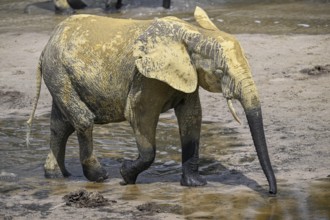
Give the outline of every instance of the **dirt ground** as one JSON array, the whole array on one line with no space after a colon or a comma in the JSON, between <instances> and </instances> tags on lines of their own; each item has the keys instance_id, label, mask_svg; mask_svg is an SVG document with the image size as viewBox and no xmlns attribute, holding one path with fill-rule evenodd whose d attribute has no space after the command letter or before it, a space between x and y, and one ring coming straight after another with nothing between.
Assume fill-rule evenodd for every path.
<instances>
[{"instance_id":1,"label":"dirt ground","mask_svg":"<svg viewBox=\"0 0 330 220\"><path fill-rule=\"evenodd\" d=\"M330 84L330 35L274 35L252 34L239 34L237 37L245 50L261 97L264 121L270 156L274 167L279 186L279 196L283 195L288 186L294 186L305 185L319 179L330 179ZM148 185L121 187L119 192L112 189L119 189L119 179L115 179L102 185L97 184L105 198L109 200L105 205L98 208L82 208L77 215L75 206L66 206L63 196L71 189L87 188L92 191L95 185L79 182L57 194L40 201L32 192L17 192L6 198L6 204L1 204L4 209L0 211L0 219L52 218L71 219L78 216L87 218L108 219L183 219L184 208L177 204L169 207L155 202L149 202L148 198L140 198L136 200L124 200L125 194L133 194L129 192L139 186L140 191L148 191ZM39 56L49 37L49 32L8 32L0 34L0 118L26 118L31 110L31 104L34 98L35 90L35 71ZM226 106L217 104L224 103L222 96L201 91L204 121L218 121L220 112L227 119L228 125L243 131L247 126L243 113L239 105L234 103L243 122L242 126L238 125L232 119ZM49 113L50 109L51 98L44 85L38 107L37 117ZM215 187L219 187L229 193L242 188L238 186L232 186L211 181L208 187L191 190L198 194L209 192ZM259 170L246 168L241 171L250 178L260 183L265 192L268 185ZM190 189L182 189L178 183L154 183L153 187L166 190L170 186L173 194ZM13 208L17 201L22 201L20 207ZM253 161L252 166L259 167L258 161ZM239 158L233 156L233 160L239 160ZM188 200L194 198L187 196Z\"/></svg>"}]
</instances>

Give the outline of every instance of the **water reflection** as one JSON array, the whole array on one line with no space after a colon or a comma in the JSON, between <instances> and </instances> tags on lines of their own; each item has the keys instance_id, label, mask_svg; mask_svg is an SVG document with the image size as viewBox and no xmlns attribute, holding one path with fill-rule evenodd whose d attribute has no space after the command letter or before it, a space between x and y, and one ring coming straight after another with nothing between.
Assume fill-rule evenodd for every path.
<instances>
[{"instance_id":1,"label":"water reflection","mask_svg":"<svg viewBox=\"0 0 330 220\"><path fill-rule=\"evenodd\" d=\"M329 210L330 206L329 201L330 184L329 180L318 180L309 186L306 184L302 184L301 188L295 188L293 185L281 187L281 193L276 197L272 197L239 187L229 188L224 185L211 183L208 187L202 188L177 188L170 185L158 184L157 187L141 185L128 186L122 194L122 200L158 201L162 204L180 205L179 213L185 216L186 219L256 219L260 220L265 219L330 219L330 214ZM312 194L309 190L315 191Z\"/></svg>"},{"instance_id":2,"label":"water reflection","mask_svg":"<svg viewBox=\"0 0 330 220\"><path fill-rule=\"evenodd\" d=\"M307 201L309 208L310 206L309 210L314 210L316 214L308 212L310 213L308 214L314 218L314 219L318 218L319 219L330 219L330 178L326 178L328 179L321 179L317 181L316 181L308 188L308 192L309 196L307 197Z\"/></svg>"}]
</instances>

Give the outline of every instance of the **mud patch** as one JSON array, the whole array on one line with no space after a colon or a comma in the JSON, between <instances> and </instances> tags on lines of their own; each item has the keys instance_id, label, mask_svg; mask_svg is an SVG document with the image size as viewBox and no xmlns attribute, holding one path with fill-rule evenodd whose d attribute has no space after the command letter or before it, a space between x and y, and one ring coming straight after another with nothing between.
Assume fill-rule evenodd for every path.
<instances>
[{"instance_id":1,"label":"mud patch","mask_svg":"<svg viewBox=\"0 0 330 220\"><path fill-rule=\"evenodd\" d=\"M2 106L6 106L9 109L16 108L25 107L25 106L22 101L25 97L26 96L22 93L18 91L6 91L0 90L0 94L2 105Z\"/></svg>"},{"instance_id":2,"label":"mud patch","mask_svg":"<svg viewBox=\"0 0 330 220\"><path fill-rule=\"evenodd\" d=\"M317 65L312 68L307 68L300 70L301 73L313 76L318 76L328 74L330 73L330 64L328 64L324 66L322 65Z\"/></svg>"},{"instance_id":3,"label":"mud patch","mask_svg":"<svg viewBox=\"0 0 330 220\"><path fill-rule=\"evenodd\" d=\"M178 214L182 214L182 207L178 205L166 204L158 204L154 202L151 202L147 203L137 206L137 209L141 212L151 214L149 215L160 213L169 213Z\"/></svg>"},{"instance_id":4,"label":"mud patch","mask_svg":"<svg viewBox=\"0 0 330 220\"><path fill-rule=\"evenodd\" d=\"M25 72L21 70L17 70L12 74L15 75L24 75L25 73Z\"/></svg>"},{"instance_id":5,"label":"mud patch","mask_svg":"<svg viewBox=\"0 0 330 220\"><path fill-rule=\"evenodd\" d=\"M0 181L9 182L17 182L19 178L18 177L16 174L7 172L2 170L0 174Z\"/></svg>"},{"instance_id":6,"label":"mud patch","mask_svg":"<svg viewBox=\"0 0 330 220\"><path fill-rule=\"evenodd\" d=\"M79 208L94 208L102 206L106 206L110 204L110 202L115 203L117 202L115 201L110 201L102 196L100 193L96 192L89 192L85 190L79 190L72 192L64 196L63 199L66 203L67 206L73 206Z\"/></svg>"}]
</instances>

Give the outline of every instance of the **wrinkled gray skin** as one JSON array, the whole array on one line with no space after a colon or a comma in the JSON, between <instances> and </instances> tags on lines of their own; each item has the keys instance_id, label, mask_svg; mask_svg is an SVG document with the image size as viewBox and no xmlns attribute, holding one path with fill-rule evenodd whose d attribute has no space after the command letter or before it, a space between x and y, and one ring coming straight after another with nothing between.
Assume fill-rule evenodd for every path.
<instances>
[{"instance_id":1,"label":"wrinkled gray skin","mask_svg":"<svg viewBox=\"0 0 330 220\"><path fill-rule=\"evenodd\" d=\"M211 92L222 92L226 100L238 99L244 108L260 163L269 183L269 193L276 194L276 181L268 155L263 126L261 110L258 94L250 73L250 69L237 40L230 35L220 31L210 22L205 12L197 8L195 14L196 19L202 27L196 27L174 17L168 17L149 21L121 20L95 16L79 15L70 17L57 27L41 55L38 71L38 93L33 112L28 122L31 125L40 92L41 74L53 98L53 104L51 114L51 126L50 151L45 164L45 177L69 176L64 163L66 142L69 136L76 130L80 149L80 159L86 178L92 181L102 181L108 178L108 174L102 167L93 153L93 144L92 135L93 125L128 120L132 127L136 138L139 155L135 161L124 161L120 171L123 178L123 184L135 184L138 175L153 163L156 151L155 134L159 116L163 112L174 108L178 122L182 147L182 175L181 184L185 186L201 186L207 183L198 171L199 151L199 143L201 127L201 106L198 91L199 85Z\"/></svg>"}]
</instances>

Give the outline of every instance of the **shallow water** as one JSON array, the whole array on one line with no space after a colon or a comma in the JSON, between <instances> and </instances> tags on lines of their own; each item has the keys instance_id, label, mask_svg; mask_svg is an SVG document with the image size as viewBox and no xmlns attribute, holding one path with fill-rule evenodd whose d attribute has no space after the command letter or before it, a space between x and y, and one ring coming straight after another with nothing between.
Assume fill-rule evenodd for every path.
<instances>
[{"instance_id":1,"label":"shallow water","mask_svg":"<svg viewBox=\"0 0 330 220\"><path fill-rule=\"evenodd\" d=\"M42 171L42 167L49 150L49 119L46 117L42 117L35 120L32 128L29 148L26 145L26 123L24 120L10 119L2 119L0 122L0 150L1 154L0 167L4 172L11 172L20 177L29 177L35 173L40 173L37 175L43 175ZM106 167L117 166L125 159L136 159L138 154L134 136L131 128L127 122L102 125L95 125L94 130L94 148L97 156L103 159L102 162ZM155 177L172 174L177 175L181 173L181 152L178 127L173 113L169 112L162 116L157 129L157 155L152 169L148 170L148 174ZM219 172L225 168L217 162L216 153L223 156L231 153L237 148L242 148L244 145L237 136L237 130L219 127L219 123L204 123L202 133L201 142L203 142L203 149L201 149L201 154L205 154L205 158L201 162L201 172L207 175ZM66 155L69 169L73 165L74 172L81 173L73 179L84 179L80 170L79 163L78 141L74 133L70 137L67 144ZM114 177L119 177L118 173L114 173Z\"/></svg>"},{"instance_id":2,"label":"shallow water","mask_svg":"<svg viewBox=\"0 0 330 220\"><path fill-rule=\"evenodd\" d=\"M0 165L1 169L0 180L0 195L6 202L6 196L14 195L20 192L31 192L33 197L41 201L53 195L63 195L80 187L105 193L110 191L112 196L123 201L157 201L158 209L166 207L173 213L182 215L189 219L199 218L208 219L238 219L330 219L330 183L329 179L315 180L310 183L289 184L279 181L279 194L275 197L270 197L265 193L267 186L261 186L254 180L236 170L228 170L229 161L221 161L228 155L240 154L244 155L245 145L240 138L248 133L239 134L235 129L229 129L217 122L208 122L203 124L201 141L203 145L201 152L201 172L210 183L205 187L197 188L173 187L173 183L178 183L181 175L180 154L178 131L173 114L168 113L160 119L157 132L157 158L152 167L138 177L137 185L120 187L118 182L120 178L119 170L121 162L124 158L133 159L138 155L131 129L127 123L121 123L96 126L94 133L95 152L111 176L110 182L102 183L89 183L83 176L78 157L78 144L75 135L70 136L67 147L66 164L73 176L67 179L59 179L51 180L43 178L43 164L48 152L49 126L47 117L38 118L33 126L31 144L28 149L25 144L25 120L3 119L0 123ZM35 205L28 208L35 211L48 213L52 207L41 205ZM242 166L248 161L255 161L255 154L240 161ZM0 210L6 206L0 202Z\"/></svg>"}]
</instances>

